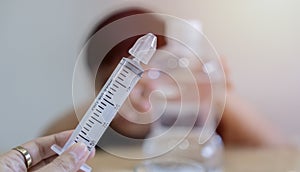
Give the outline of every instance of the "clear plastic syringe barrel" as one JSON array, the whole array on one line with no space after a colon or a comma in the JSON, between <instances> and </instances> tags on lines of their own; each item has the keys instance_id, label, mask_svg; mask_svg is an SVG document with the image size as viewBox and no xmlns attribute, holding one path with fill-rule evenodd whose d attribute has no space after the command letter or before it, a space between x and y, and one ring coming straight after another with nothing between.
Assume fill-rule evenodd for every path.
<instances>
[{"instance_id":1,"label":"clear plastic syringe barrel","mask_svg":"<svg viewBox=\"0 0 300 172\"><path fill-rule=\"evenodd\" d=\"M82 142L86 144L90 151L97 143L112 120L115 116L118 110L126 99L133 88L142 76L143 70L141 66L136 61L127 58L123 58L118 65L94 101L91 106L86 113L90 115L85 115L71 136L75 140L69 140L63 148L63 150L67 149L70 145L76 142Z\"/></svg>"},{"instance_id":2,"label":"clear plastic syringe barrel","mask_svg":"<svg viewBox=\"0 0 300 172\"><path fill-rule=\"evenodd\" d=\"M82 119L62 149L56 145L52 145L52 150L59 154L63 153L67 149L73 144L79 142L84 143L87 147L90 152L95 146L115 116L117 112L123 103L126 99L133 88L139 80L144 70L143 69L140 64L140 61L147 64L155 52L156 48L156 43L157 39L155 35L149 33L138 39L134 46L128 52L134 57L133 59L125 58L122 59L111 75ZM80 168L84 171L91 171L91 168L85 164Z\"/></svg>"},{"instance_id":3,"label":"clear plastic syringe barrel","mask_svg":"<svg viewBox=\"0 0 300 172\"><path fill-rule=\"evenodd\" d=\"M115 116L118 110L126 99L131 91L134 87L141 77L143 70L139 63L133 59L123 58L115 69L110 77L92 104L92 105L87 111L83 118L78 125L67 142L62 149L56 145L54 145L51 147L56 153L61 154L72 145L77 142L81 142L87 145L88 150L91 151L95 146ZM84 164L81 168L84 171L91 171L90 167Z\"/></svg>"}]
</instances>

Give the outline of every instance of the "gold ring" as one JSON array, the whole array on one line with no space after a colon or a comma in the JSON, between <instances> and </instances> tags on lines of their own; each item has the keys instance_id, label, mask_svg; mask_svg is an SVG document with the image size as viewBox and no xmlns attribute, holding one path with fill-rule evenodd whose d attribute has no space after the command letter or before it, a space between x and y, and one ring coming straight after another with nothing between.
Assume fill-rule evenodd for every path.
<instances>
[{"instance_id":1,"label":"gold ring","mask_svg":"<svg viewBox=\"0 0 300 172\"><path fill-rule=\"evenodd\" d=\"M30 167L32 164L32 160L31 156L27 150L26 148L25 150L25 148L21 146L18 146L12 149L15 150L21 153L23 156L25 160L25 164L27 168L31 168Z\"/></svg>"}]
</instances>

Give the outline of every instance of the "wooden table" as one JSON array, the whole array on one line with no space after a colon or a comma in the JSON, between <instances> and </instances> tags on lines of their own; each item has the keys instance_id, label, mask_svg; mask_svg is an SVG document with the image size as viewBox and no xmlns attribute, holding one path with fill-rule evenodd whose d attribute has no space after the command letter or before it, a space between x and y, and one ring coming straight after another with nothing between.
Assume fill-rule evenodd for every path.
<instances>
[{"instance_id":1,"label":"wooden table","mask_svg":"<svg viewBox=\"0 0 300 172\"><path fill-rule=\"evenodd\" d=\"M300 171L300 151L296 149L246 149L228 148L224 150L224 163L223 167L225 172L295 172ZM93 167L93 171L101 171L124 172L133 171L135 166L142 162L142 160L136 160L121 158L110 154L103 151L99 150L96 154L95 158L89 161L88 164ZM119 147L119 151L124 151L124 153L132 152L136 151L134 147L130 148L126 147L125 148Z\"/></svg>"}]
</instances>

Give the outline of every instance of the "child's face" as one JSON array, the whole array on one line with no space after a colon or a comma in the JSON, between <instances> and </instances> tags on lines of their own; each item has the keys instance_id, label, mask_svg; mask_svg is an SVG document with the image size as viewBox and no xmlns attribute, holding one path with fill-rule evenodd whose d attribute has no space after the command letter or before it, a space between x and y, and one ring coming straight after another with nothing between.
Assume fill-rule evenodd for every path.
<instances>
[{"instance_id":1,"label":"child's face","mask_svg":"<svg viewBox=\"0 0 300 172\"><path fill-rule=\"evenodd\" d=\"M211 84L208 77L202 70L202 65L187 70L185 69L179 69L169 70L156 68L152 66L153 62L148 66L144 65L143 67L145 71L142 77L130 94L125 106L123 107L121 115L132 122L139 123L151 123L158 119L164 113L175 106L177 110L174 110L179 113L184 103L185 108L190 105L195 107L200 106L200 112L203 117L207 116L211 101Z\"/></svg>"}]
</instances>

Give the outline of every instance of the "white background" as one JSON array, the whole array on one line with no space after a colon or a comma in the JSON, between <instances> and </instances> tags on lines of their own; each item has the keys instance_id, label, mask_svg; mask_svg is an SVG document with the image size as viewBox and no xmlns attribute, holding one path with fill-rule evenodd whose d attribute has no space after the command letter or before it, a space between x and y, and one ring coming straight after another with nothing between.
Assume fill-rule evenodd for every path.
<instances>
[{"instance_id":1,"label":"white background","mask_svg":"<svg viewBox=\"0 0 300 172\"><path fill-rule=\"evenodd\" d=\"M62 0L43 1L35 0L22 1L0 0L0 77L1 81L0 88L0 132L1 140L0 153L10 148L40 135L50 122L73 108L72 101L72 75L77 56L91 28L113 9L132 4L144 5L140 2L148 2L145 6L151 8L155 11L169 14L188 19L197 19L202 21L204 31L219 53L226 56L231 70L231 77L237 92L264 113L268 119L280 127L286 134L288 138L299 143L300 129L299 123L300 89L300 59L300 0L250 0L246 1L234 0L196 0L192 1L168 0L161 1L155 0L150 2L129 0L125 1L107 0L98 1Z\"/></svg>"}]
</instances>

